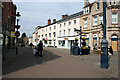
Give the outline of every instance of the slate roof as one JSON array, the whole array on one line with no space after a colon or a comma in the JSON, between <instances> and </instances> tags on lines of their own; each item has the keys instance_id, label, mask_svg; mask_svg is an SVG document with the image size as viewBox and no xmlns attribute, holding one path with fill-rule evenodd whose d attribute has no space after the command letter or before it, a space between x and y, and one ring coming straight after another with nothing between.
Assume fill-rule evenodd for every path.
<instances>
[{"instance_id":1,"label":"slate roof","mask_svg":"<svg viewBox=\"0 0 120 80\"><path fill-rule=\"evenodd\" d=\"M70 15L64 18L57 21L58 23L63 21L71 19L75 17L78 17L83 14L83 11L80 11L80 12Z\"/></svg>"},{"instance_id":2,"label":"slate roof","mask_svg":"<svg viewBox=\"0 0 120 80\"><path fill-rule=\"evenodd\" d=\"M60 23L60 22L68 20L73 18L78 17L83 14L83 11L80 11L80 12L70 15L66 17L55 22L48 25L42 26L38 29L43 28L44 28L50 25L52 25L56 23Z\"/></svg>"}]
</instances>

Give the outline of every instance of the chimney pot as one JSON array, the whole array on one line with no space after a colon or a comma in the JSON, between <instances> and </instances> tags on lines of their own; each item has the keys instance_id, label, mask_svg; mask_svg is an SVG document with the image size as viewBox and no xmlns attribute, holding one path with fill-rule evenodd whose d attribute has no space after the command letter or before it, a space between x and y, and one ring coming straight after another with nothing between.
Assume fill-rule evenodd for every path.
<instances>
[{"instance_id":1,"label":"chimney pot","mask_svg":"<svg viewBox=\"0 0 120 80\"><path fill-rule=\"evenodd\" d=\"M48 25L51 24L51 19L48 19Z\"/></svg>"},{"instance_id":2,"label":"chimney pot","mask_svg":"<svg viewBox=\"0 0 120 80\"><path fill-rule=\"evenodd\" d=\"M56 19L53 19L53 23L56 22Z\"/></svg>"}]
</instances>

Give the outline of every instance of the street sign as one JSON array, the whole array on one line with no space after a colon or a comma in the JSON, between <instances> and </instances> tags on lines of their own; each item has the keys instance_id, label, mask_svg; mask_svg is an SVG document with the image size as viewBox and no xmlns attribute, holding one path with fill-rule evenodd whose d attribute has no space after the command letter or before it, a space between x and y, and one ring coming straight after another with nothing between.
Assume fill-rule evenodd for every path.
<instances>
[{"instance_id":1,"label":"street sign","mask_svg":"<svg viewBox=\"0 0 120 80\"><path fill-rule=\"evenodd\" d=\"M16 31L15 34L16 37L19 37L20 36L20 32L18 31Z\"/></svg>"},{"instance_id":2,"label":"street sign","mask_svg":"<svg viewBox=\"0 0 120 80\"><path fill-rule=\"evenodd\" d=\"M13 31L11 31L11 37L14 38L15 36L15 32Z\"/></svg>"}]
</instances>

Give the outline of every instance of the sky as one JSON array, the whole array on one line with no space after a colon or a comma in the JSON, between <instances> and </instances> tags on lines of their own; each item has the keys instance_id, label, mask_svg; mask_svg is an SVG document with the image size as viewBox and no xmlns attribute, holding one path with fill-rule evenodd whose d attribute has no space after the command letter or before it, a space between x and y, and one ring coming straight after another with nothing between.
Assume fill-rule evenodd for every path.
<instances>
[{"instance_id":1,"label":"sky","mask_svg":"<svg viewBox=\"0 0 120 80\"><path fill-rule=\"evenodd\" d=\"M47 25L47 22L50 17L51 21L54 19L59 20L62 18L62 15L66 14L70 15L81 11L83 10L84 3L82 1L78 1L74 2L74 0L63 2L62 1L62 0L60 1L62 2L53 2L55 1L47 2L42 2L34 0L34 2L26 1L22 2L14 1L14 3L17 7L17 11L20 12L21 16L19 23L21 25L20 30L20 32L21 34L25 32L27 34L27 38L28 37L32 36L32 33L36 30L34 29L38 26L43 26ZM92 0L91 2L93 2Z\"/></svg>"}]
</instances>

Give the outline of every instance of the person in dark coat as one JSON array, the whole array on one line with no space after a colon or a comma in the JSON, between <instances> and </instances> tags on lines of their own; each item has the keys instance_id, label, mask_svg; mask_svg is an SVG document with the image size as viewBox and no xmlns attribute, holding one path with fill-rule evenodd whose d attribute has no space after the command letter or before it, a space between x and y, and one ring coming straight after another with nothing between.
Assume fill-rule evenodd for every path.
<instances>
[{"instance_id":1,"label":"person in dark coat","mask_svg":"<svg viewBox=\"0 0 120 80\"><path fill-rule=\"evenodd\" d=\"M113 56L113 50L111 46L110 46L109 51Z\"/></svg>"},{"instance_id":2,"label":"person in dark coat","mask_svg":"<svg viewBox=\"0 0 120 80\"><path fill-rule=\"evenodd\" d=\"M41 40L40 43L36 46L38 46L38 51L40 55L41 58L42 56L43 44Z\"/></svg>"},{"instance_id":3,"label":"person in dark coat","mask_svg":"<svg viewBox=\"0 0 120 80\"><path fill-rule=\"evenodd\" d=\"M31 42L30 45L31 48L34 46Z\"/></svg>"}]
</instances>

